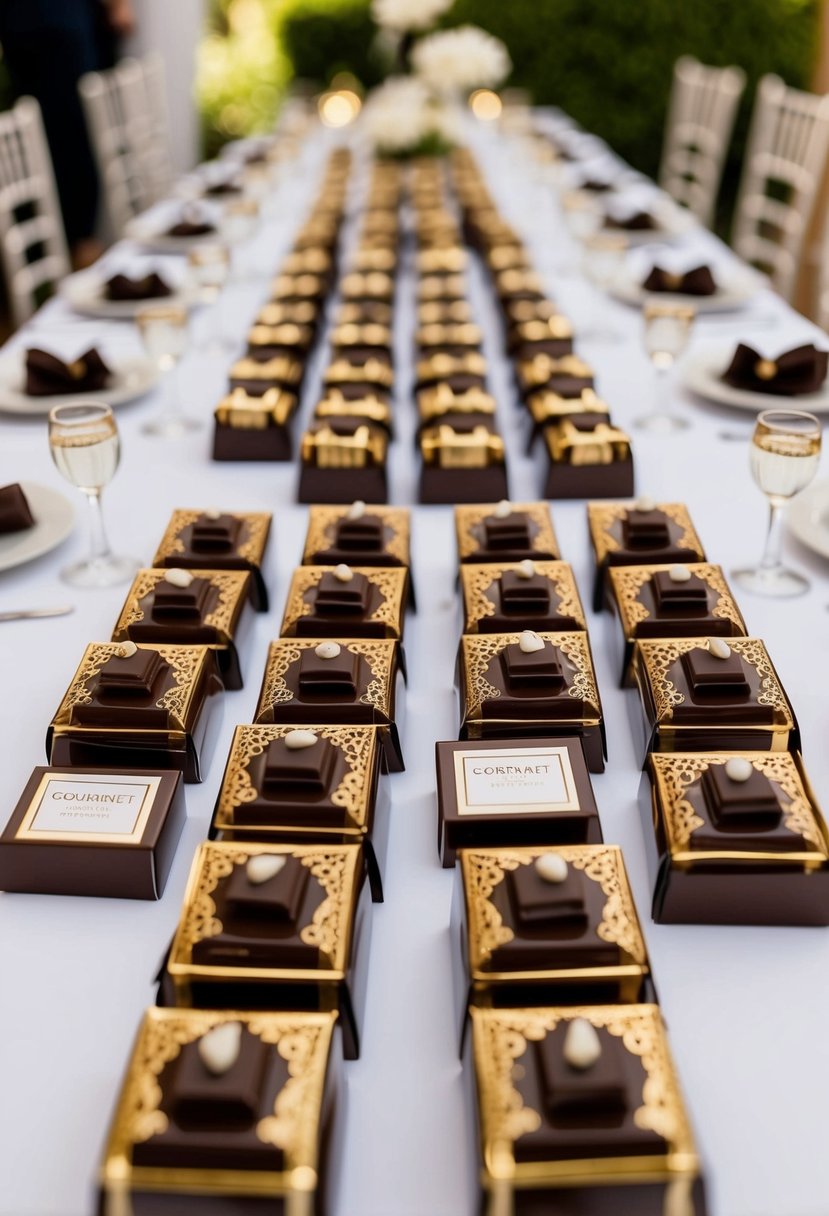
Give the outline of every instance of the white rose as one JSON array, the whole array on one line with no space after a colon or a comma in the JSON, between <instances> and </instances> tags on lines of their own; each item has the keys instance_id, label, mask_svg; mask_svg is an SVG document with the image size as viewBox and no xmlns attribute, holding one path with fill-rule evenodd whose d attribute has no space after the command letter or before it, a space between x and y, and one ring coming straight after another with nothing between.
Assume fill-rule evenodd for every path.
<instances>
[{"instance_id":1,"label":"white rose","mask_svg":"<svg viewBox=\"0 0 829 1216\"><path fill-rule=\"evenodd\" d=\"M403 32L413 30L424 30L430 28L441 14L451 7L453 0L372 0L371 13L376 24L384 28Z\"/></svg>"},{"instance_id":2,"label":"white rose","mask_svg":"<svg viewBox=\"0 0 829 1216\"><path fill-rule=\"evenodd\" d=\"M416 145L429 131L429 93L423 82L411 77L391 78L370 93L362 109L360 121L362 131L369 143L379 150L391 152L404 151Z\"/></svg>"}]
</instances>

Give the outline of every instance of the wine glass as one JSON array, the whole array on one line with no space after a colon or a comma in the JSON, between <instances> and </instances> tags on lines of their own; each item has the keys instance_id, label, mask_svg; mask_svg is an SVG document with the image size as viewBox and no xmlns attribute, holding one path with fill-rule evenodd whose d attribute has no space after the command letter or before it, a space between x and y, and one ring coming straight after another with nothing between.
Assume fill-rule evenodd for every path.
<instances>
[{"instance_id":1,"label":"wine glass","mask_svg":"<svg viewBox=\"0 0 829 1216\"><path fill-rule=\"evenodd\" d=\"M195 344L197 348L207 351L221 351L234 348L235 344L224 332L221 302L222 292L229 276L230 256L228 247L222 244L208 244L192 249L188 256L188 272L199 302L208 306L208 318L203 339Z\"/></svg>"},{"instance_id":2,"label":"wine glass","mask_svg":"<svg viewBox=\"0 0 829 1216\"><path fill-rule=\"evenodd\" d=\"M634 425L641 429L665 434L685 429L690 425L687 420L677 415L671 407L671 398L668 390L670 374L678 357L682 354L688 343L696 313L691 306L662 303L648 303L643 307L644 329L644 346L656 370L656 386L657 406L654 412L637 418Z\"/></svg>"},{"instance_id":3,"label":"wine glass","mask_svg":"<svg viewBox=\"0 0 829 1216\"><path fill-rule=\"evenodd\" d=\"M137 560L112 554L104 527L101 505L101 491L110 481L118 466L120 454L119 434L111 409L103 404L83 401L50 409L48 425L49 444L53 461L63 477L83 492L89 504L90 559L74 563L61 571L62 580L76 587L95 588L107 587L131 579L140 565Z\"/></svg>"},{"instance_id":4,"label":"wine glass","mask_svg":"<svg viewBox=\"0 0 829 1216\"><path fill-rule=\"evenodd\" d=\"M582 268L596 298L595 306L590 309L591 319L601 312L604 302L604 294L609 291L617 280L627 252L628 242L624 235L598 231L585 236L582 248ZM610 325L593 324L583 327L577 323L576 327L580 340L615 342L622 340L622 335Z\"/></svg>"},{"instance_id":5,"label":"wine glass","mask_svg":"<svg viewBox=\"0 0 829 1216\"><path fill-rule=\"evenodd\" d=\"M564 192L561 198L561 206L564 222L570 236L580 246L586 238L594 234L599 230L602 220L601 209L594 195L584 190L573 189ZM570 276L579 272L579 266L575 263L566 263L555 267L556 273L562 276Z\"/></svg>"},{"instance_id":6,"label":"wine glass","mask_svg":"<svg viewBox=\"0 0 829 1216\"><path fill-rule=\"evenodd\" d=\"M750 450L750 466L753 479L769 500L770 516L764 552L758 565L733 571L732 578L740 587L757 594L772 597L793 597L804 593L810 588L809 580L802 575L783 566L781 558L782 520L785 504L811 482L817 470L821 447L821 427L817 418L805 411L782 409L763 411L757 417Z\"/></svg>"},{"instance_id":7,"label":"wine glass","mask_svg":"<svg viewBox=\"0 0 829 1216\"><path fill-rule=\"evenodd\" d=\"M187 312L183 307L160 304L143 307L136 312L136 319L146 353L166 375L166 388L162 409L159 416L143 425L143 432L153 436L167 438L179 438L201 426L200 422L183 413L176 377L177 366L186 349L187 343Z\"/></svg>"},{"instance_id":8,"label":"wine glass","mask_svg":"<svg viewBox=\"0 0 829 1216\"><path fill-rule=\"evenodd\" d=\"M241 258L241 246L252 238L258 225L260 208L258 202L252 198L248 197L228 203L224 208L222 223L222 235L234 251L231 262L231 279L237 283L245 280Z\"/></svg>"}]
</instances>

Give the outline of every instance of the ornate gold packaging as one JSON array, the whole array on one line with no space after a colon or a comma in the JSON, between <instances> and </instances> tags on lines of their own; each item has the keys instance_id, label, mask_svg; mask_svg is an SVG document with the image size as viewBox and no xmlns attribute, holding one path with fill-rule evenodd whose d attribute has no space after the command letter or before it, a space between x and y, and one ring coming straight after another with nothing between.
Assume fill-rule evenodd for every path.
<instances>
[{"instance_id":1,"label":"ornate gold packaging","mask_svg":"<svg viewBox=\"0 0 829 1216\"><path fill-rule=\"evenodd\" d=\"M161 1003L182 1007L267 1008L269 993L278 989L279 1008L339 1011L346 1058L359 1056L360 994L364 991L370 933L370 897L359 845L271 843L203 842L195 855L179 921L161 978Z\"/></svg>"},{"instance_id":2,"label":"ornate gold packaging","mask_svg":"<svg viewBox=\"0 0 829 1216\"><path fill-rule=\"evenodd\" d=\"M175 509L171 517L152 562L153 567L182 567L189 570L232 569L251 571L251 580L249 585L252 604L257 611L267 611L268 595L262 572L262 565L269 538L272 516L269 512L240 512L226 513L189 509ZM220 541L201 537L201 530L221 529L224 534Z\"/></svg>"},{"instance_id":3,"label":"ornate gold packaging","mask_svg":"<svg viewBox=\"0 0 829 1216\"><path fill-rule=\"evenodd\" d=\"M249 382L254 382L257 387L262 383L270 383L275 386L294 388L301 383L305 365L293 355L278 355L262 360L255 359L248 355L236 361L230 368L229 379L232 387L236 386L243 387Z\"/></svg>"},{"instance_id":4,"label":"ornate gold packaging","mask_svg":"<svg viewBox=\"0 0 829 1216\"><path fill-rule=\"evenodd\" d=\"M417 403L421 426L425 426L448 415L458 414L462 415L477 414L494 419L496 407L495 399L483 389L475 387L463 390L454 390L447 382L440 382L431 387L423 389L417 393Z\"/></svg>"},{"instance_id":5,"label":"ornate gold packaging","mask_svg":"<svg viewBox=\"0 0 829 1216\"><path fill-rule=\"evenodd\" d=\"M641 499L634 502L587 502L588 529L596 567L594 586L594 608L599 612L605 605L606 574L608 566L705 562L705 553L684 503L655 503ZM646 514L650 530L643 538L629 535L632 516Z\"/></svg>"},{"instance_id":6,"label":"ornate gold packaging","mask_svg":"<svg viewBox=\"0 0 829 1216\"><path fill-rule=\"evenodd\" d=\"M467 431L460 431L445 423L425 428L420 434L421 454L425 465L433 465L441 469L485 469L492 465L503 465L505 460L505 449L502 437L485 424L475 425Z\"/></svg>"},{"instance_id":7,"label":"ornate gold packaging","mask_svg":"<svg viewBox=\"0 0 829 1216\"><path fill-rule=\"evenodd\" d=\"M302 565L294 571L288 592L280 630L281 637L301 636L321 639L327 637L339 638L345 632L354 637L382 637L402 640L407 599L408 570L401 566L386 568L371 566L363 567L339 564L332 569L329 565Z\"/></svg>"},{"instance_id":8,"label":"ornate gold packaging","mask_svg":"<svg viewBox=\"0 0 829 1216\"><path fill-rule=\"evenodd\" d=\"M335 1188L340 1165L343 1111L340 1107L342 1082L341 1049L334 1032L336 1013L237 1012L151 1008L144 1014L112 1120L99 1176L101 1216L122 1216L148 1208L162 1210L166 1195L176 1208L192 1202L194 1211L212 1198L226 1204L260 1202L280 1205L288 1216L311 1216L324 1193ZM222 1102L226 1090L234 1090L234 1069L219 1078L215 1100L208 1081L196 1118L177 1119L178 1101L186 1112L176 1076L191 1066L201 1038L230 1022L241 1026L242 1059L261 1053L261 1067L256 1078L257 1108L249 1111L222 1152L217 1151L215 1125L210 1122L211 1101Z\"/></svg>"},{"instance_id":9,"label":"ornate gold packaging","mask_svg":"<svg viewBox=\"0 0 829 1216\"><path fill-rule=\"evenodd\" d=\"M488 504L455 506L455 529L460 563L470 562L538 560L559 560L560 552L548 505L543 502L520 503L510 502L504 504L493 502Z\"/></svg>"},{"instance_id":10,"label":"ornate gold packaging","mask_svg":"<svg viewBox=\"0 0 829 1216\"><path fill-rule=\"evenodd\" d=\"M390 406L387 400L383 400L374 393L368 393L364 396L349 398L337 389L329 389L324 396L314 407L314 419L321 422L330 419L348 418L359 419L382 427L391 434L392 428L392 419Z\"/></svg>"},{"instance_id":11,"label":"ornate gold packaging","mask_svg":"<svg viewBox=\"0 0 829 1216\"><path fill-rule=\"evenodd\" d=\"M391 364L376 357L370 357L361 363L353 363L341 358L334 359L325 372L323 382L326 387L352 383L373 385L380 389L389 389L393 386L394 374Z\"/></svg>"},{"instance_id":12,"label":"ornate gold packaging","mask_svg":"<svg viewBox=\"0 0 829 1216\"><path fill-rule=\"evenodd\" d=\"M463 612L463 634L502 632L525 627L565 632L588 628L571 566L564 561L461 564L460 577Z\"/></svg>"},{"instance_id":13,"label":"ornate gold packaging","mask_svg":"<svg viewBox=\"0 0 829 1216\"><path fill-rule=\"evenodd\" d=\"M376 426L362 423L349 432L341 433L330 425L322 424L304 433L301 444L301 458L304 464L321 469L363 469L385 465L388 446L388 435L386 431Z\"/></svg>"},{"instance_id":14,"label":"ornate gold packaging","mask_svg":"<svg viewBox=\"0 0 829 1216\"><path fill-rule=\"evenodd\" d=\"M363 508L359 504L348 507L313 505L309 509L307 534L305 539L302 560L303 565L332 565L353 561L360 565L397 566L410 567L410 544L411 512L405 508L376 505Z\"/></svg>"},{"instance_id":15,"label":"ornate gold packaging","mask_svg":"<svg viewBox=\"0 0 829 1216\"><path fill-rule=\"evenodd\" d=\"M574 1192L579 1194L583 1211L648 1211L673 1216L704 1216L706 1209L700 1164L658 1006L651 1004L583 1005L529 1009L471 1009L470 1049L466 1063L474 1121L479 1130L479 1155L484 1216L533 1216L571 1203ZM570 1127L553 1118L544 1097L553 1102L550 1086L570 1024L580 1018L590 1024L605 1056L613 1063L619 1107ZM589 1069L578 1087L590 1097Z\"/></svg>"},{"instance_id":16,"label":"ornate gold packaging","mask_svg":"<svg viewBox=\"0 0 829 1216\"><path fill-rule=\"evenodd\" d=\"M214 411L216 425L239 430L265 431L272 427L285 428L296 411L297 401L296 395L282 388L274 387L257 396L250 395L242 388L235 388L220 401Z\"/></svg>"},{"instance_id":17,"label":"ornate gold packaging","mask_svg":"<svg viewBox=\"0 0 829 1216\"><path fill-rule=\"evenodd\" d=\"M666 923L782 925L829 925L829 832L798 753L759 751L699 751L673 755L653 753L648 756L640 790L640 804L653 897L652 914L655 921Z\"/></svg>"}]
</instances>

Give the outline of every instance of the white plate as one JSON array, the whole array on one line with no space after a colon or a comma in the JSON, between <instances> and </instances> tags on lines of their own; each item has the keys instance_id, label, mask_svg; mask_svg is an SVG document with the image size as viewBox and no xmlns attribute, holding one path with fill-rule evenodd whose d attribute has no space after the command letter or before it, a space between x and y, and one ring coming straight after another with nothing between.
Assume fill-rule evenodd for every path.
<instances>
[{"instance_id":1,"label":"white plate","mask_svg":"<svg viewBox=\"0 0 829 1216\"><path fill-rule=\"evenodd\" d=\"M641 280L626 274L620 276L608 291L614 298L640 308L647 302L657 302L672 305L690 305L699 313L735 311L745 306L757 292L759 285L748 277L726 279L714 295L706 296L664 292L648 292L643 288Z\"/></svg>"},{"instance_id":2,"label":"white plate","mask_svg":"<svg viewBox=\"0 0 829 1216\"><path fill-rule=\"evenodd\" d=\"M132 319L141 308L156 304L160 305L192 308L196 302L194 294L185 288L172 288L171 295L139 300L109 300L104 293L104 282L96 275L84 273L69 276L60 284L60 293L70 306L80 314L103 319Z\"/></svg>"},{"instance_id":3,"label":"white plate","mask_svg":"<svg viewBox=\"0 0 829 1216\"><path fill-rule=\"evenodd\" d=\"M71 502L62 494L50 488L33 483L23 482L21 486L36 522L33 527L17 533L0 534L0 570L10 569L34 559L48 552L63 542L73 529L75 512Z\"/></svg>"},{"instance_id":4,"label":"white plate","mask_svg":"<svg viewBox=\"0 0 829 1216\"><path fill-rule=\"evenodd\" d=\"M781 405L814 413L829 413L829 385L825 384L818 393L793 395L767 393L735 388L725 383L720 377L729 365L737 343L729 347L714 351L710 350L689 356L685 364L683 379L684 386L709 401L754 413Z\"/></svg>"},{"instance_id":5,"label":"white plate","mask_svg":"<svg viewBox=\"0 0 829 1216\"><path fill-rule=\"evenodd\" d=\"M0 358L0 411L28 415L46 415L53 406L76 403L80 401L93 401L117 407L144 395L154 387L160 374L156 365L146 357L106 359L112 373L112 383L101 391L36 397L25 394L25 351L18 350Z\"/></svg>"},{"instance_id":6,"label":"white plate","mask_svg":"<svg viewBox=\"0 0 829 1216\"><path fill-rule=\"evenodd\" d=\"M786 521L788 528L801 543L813 551L829 559L829 480L821 480L814 483L793 499L786 512Z\"/></svg>"},{"instance_id":7,"label":"white plate","mask_svg":"<svg viewBox=\"0 0 829 1216\"><path fill-rule=\"evenodd\" d=\"M124 229L125 236L147 249L160 253L186 256L193 248L206 244L214 244L223 240L220 229L216 227L212 232L197 236L181 237L168 236L165 229L175 222L174 218L165 226L157 216L151 219L141 216L129 220Z\"/></svg>"}]
</instances>

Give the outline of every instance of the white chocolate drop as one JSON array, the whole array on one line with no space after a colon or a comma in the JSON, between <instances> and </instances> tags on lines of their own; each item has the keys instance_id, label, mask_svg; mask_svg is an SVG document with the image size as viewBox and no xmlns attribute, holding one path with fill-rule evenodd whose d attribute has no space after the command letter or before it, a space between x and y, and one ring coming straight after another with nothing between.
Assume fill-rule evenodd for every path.
<instances>
[{"instance_id":1,"label":"white chocolate drop","mask_svg":"<svg viewBox=\"0 0 829 1216\"><path fill-rule=\"evenodd\" d=\"M600 1039L594 1026L586 1018L575 1018L570 1023L566 1032L563 1048L563 1055L567 1064L578 1070L586 1070L593 1066L600 1058L602 1052Z\"/></svg>"},{"instance_id":2,"label":"white chocolate drop","mask_svg":"<svg viewBox=\"0 0 829 1216\"><path fill-rule=\"evenodd\" d=\"M316 646L314 652L316 657L324 660L337 658L341 651L340 645L335 642L327 641L329 642L323 642Z\"/></svg>"},{"instance_id":3,"label":"white chocolate drop","mask_svg":"<svg viewBox=\"0 0 829 1216\"><path fill-rule=\"evenodd\" d=\"M352 581L354 573L350 566L344 563L341 563L334 567L333 572L334 577L339 581L344 583Z\"/></svg>"},{"instance_id":4,"label":"white chocolate drop","mask_svg":"<svg viewBox=\"0 0 829 1216\"><path fill-rule=\"evenodd\" d=\"M505 499L500 501L495 507L493 512L494 518L503 519L508 517L512 512L512 505L510 501Z\"/></svg>"},{"instance_id":5,"label":"white chocolate drop","mask_svg":"<svg viewBox=\"0 0 829 1216\"><path fill-rule=\"evenodd\" d=\"M656 507L656 502L651 496L642 496L637 498L634 504L635 509L639 511L646 512L653 511Z\"/></svg>"},{"instance_id":6,"label":"white chocolate drop","mask_svg":"<svg viewBox=\"0 0 829 1216\"><path fill-rule=\"evenodd\" d=\"M314 732L308 729L295 729L288 732L284 737L285 746L290 750L302 750L312 746L317 742L318 738Z\"/></svg>"},{"instance_id":7,"label":"white chocolate drop","mask_svg":"<svg viewBox=\"0 0 829 1216\"><path fill-rule=\"evenodd\" d=\"M242 1025L238 1022L228 1022L215 1027L202 1036L198 1043L198 1053L205 1066L212 1075L219 1076L229 1071L236 1062L240 1054Z\"/></svg>"},{"instance_id":8,"label":"white chocolate drop","mask_svg":"<svg viewBox=\"0 0 829 1216\"><path fill-rule=\"evenodd\" d=\"M668 572L670 581L677 583L684 583L690 580L692 576L691 572L687 566L683 564L672 565Z\"/></svg>"},{"instance_id":9,"label":"white chocolate drop","mask_svg":"<svg viewBox=\"0 0 829 1216\"><path fill-rule=\"evenodd\" d=\"M118 658L129 658L136 654L138 647L132 640L126 640L120 644L115 653Z\"/></svg>"},{"instance_id":10,"label":"white chocolate drop","mask_svg":"<svg viewBox=\"0 0 829 1216\"><path fill-rule=\"evenodd\" d=\"M277 875L284 868L287 858L283 855L257 854L249 859L246 866L246 875L248 882L254 885L260 885Z\"/></svg>"},{"instance_id":11,"label":"white chocolate drop","mask_svg":"<svg viewBox=\"0 0 829 1216\"><path fill-rule=\"evenodd\" d=\"M165 575L165 580L170 584L176 587L184 589L188 588L194 580L194 575L185 569L176 567L169 570Z\"/></svg>"},{"instance_id":12,"label":"white chocolate drop","mask_svg":"<svg viewBox=\"0 0 829 1216\"><path fill-rule=\"evenodd\" d=\"M749 780L754 770L752 764L746 759L742 757L736 756L728 759L725 765L725 773L730 780L740 783L743 783Z\"/></svg>"},{"instance_id":13,"label":"white chocolate drop","mask_svg":"<svg viewBox=\"0 0 829 1216\"><path fill-rule=\"evenodd\" d=\"M359 520L365 514L366 508L366 503L362 500L355 500L351 505L346 513L346 518L349 520Z\"/></svg>"},{"instance_id":14,"label":"white chocolate drop","mask_svg":"<svg viewBox=\"0 0 829 1216\"><path fill-rule=\"evenodd\" d=\"M515 572L518 577L529 580L534 577L536 572L534 563L532 559L525 559L518 564Z\"/></svg>"},{"instance_id":15,"label":"white chocolate drop","mask_svg":"<svg viewBox=\"0 0 829 1216\"><path fill-rule=\"evenodd\" d=\"M222 513L219 508L213 507L203 510L203 516L209 520L216 520L220 518Z\"/></svg>"},{"instance_id":16,"label":"white chocolate drop","mask_svg":"<svg viewBox=\"0 0 829 1216\"><path fill-rule=\"evenodd\" d=\"M559 854L550 852L543 854L535 860L534 864L536 872L540 878L546 882L557 885L562 883L566 880L568 873L568 866L564 857Z\"/></svg>"},{"instance_id":17,"label":"white chocolate drop","mask_svg":"<svg viewBox=\"0 0 829 1216\"><path fill-rule=\"evenodd\" d=\"M724 660L728 658L731 654L731 649L728 645L722 638L713 637L708 639L708 647L709 651L714 657Z\"/></svg>"},{"instance_id":18,"label":"white chocolate drop","mask_svg":"<svg viewBox=\"0 0 829 1216\"><path fill-rule=\"evenodd\" d=\"M545 643L543 639L535 632L531 630L524 630L520 635L518 643L520 651L528 654L537 652L544 649Z\"/></svg>"}]
</instances>

